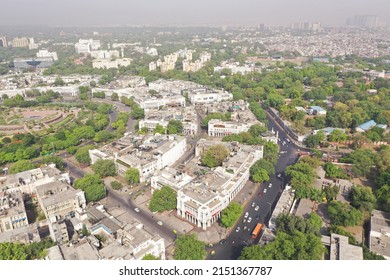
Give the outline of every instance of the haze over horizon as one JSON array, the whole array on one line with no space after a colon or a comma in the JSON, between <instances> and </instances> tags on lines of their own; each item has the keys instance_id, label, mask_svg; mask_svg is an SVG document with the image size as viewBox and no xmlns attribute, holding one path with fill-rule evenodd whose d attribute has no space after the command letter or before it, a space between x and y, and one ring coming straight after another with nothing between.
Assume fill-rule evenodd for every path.
<instances>
[{"instance_id":1,"label":"haze over horizon","mask_svg":"<svg viewBox=\"0 0 390 280\"><path fill-rule=\"evenodd\" d=\"M0 7L3 12L0 21L0 26L31 25L68 26L102 26L125 25L253 25L264 24L274 26L287 26L299 21L318 22L328 26L344 26L347 18L357 15L376 15L384 22L389 24L390 12L390 1L386 0L298 0L294 1L288 0L207 0L170 0L166 1L156 0L113 0L108 2L101 0L69 0L65 1L45 0L0 0Z\"/></svg>"}]
</instances>

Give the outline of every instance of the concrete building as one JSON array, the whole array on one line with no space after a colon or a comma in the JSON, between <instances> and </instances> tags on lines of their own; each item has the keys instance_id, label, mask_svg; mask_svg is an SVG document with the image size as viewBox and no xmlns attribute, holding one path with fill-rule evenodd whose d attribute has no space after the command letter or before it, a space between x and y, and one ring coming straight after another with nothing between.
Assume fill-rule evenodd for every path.
<instances>
[{"instance_id":1,"label":"concrete building","mask_svg":"<svg viewBox=\"0 0 390 280\"><path fill-rule=\"evenodd\" d=\"M91 51L90 54L92 58L101 59L109 59L120 58L120 54L118 50L93 50L95 51Z\"/></svg>"},{"instance_id":2,"label":"concrete building","mask_svg":"<svg viewBox=\"0 0 390 280\"><path fill-rule=\"evenodd\" d=\"M35 224L26 225L16 228L15 229L2 232L0 231L0 242L8 242L12 243L17 242L25 244L30 244L34 242L38 242L41 241L41 237L40 237L38 229L37 224L33 223Z\"/></svg>"},{"instance_id":3,"label":"concrete building","mask_svg":"<svg viewBox=\"0 0 390 280\"><path fill-rule=\"evenodd\" d=\"M42 57L38 58L30 58L26 59L22 58L15 58L13 62L14 63L14 67L18 69L38 68L47 68L53 65L54 61L53 57Z\"/></svg>"},{"instance_id":4,"label":"concrete building","mask_svg":"<svg viewBox=\"0 0 390 280\"><path fill-rule=\"evenodd\" d=\"M15 48L21 48L28 47L29 43L29 42L28 38L24 37L19 38L17 37L12 40L12 47Z\"/></svg>"},{"instance_id":5,"label":"concrete building","mask_svg":"<svg viewBox=\"0 0 390 280\"><path fill-rule=\"evenodd\" d=\"M195 105L200 104L212 103L230 100L233 100L233 95L227 92L221 91L221 92L206 90L208 89L199 89L201 90L197 90L189 91L188 96L190 98L190 102Z\"/></svg>"},{"instance_id":6,"label":"concrete building","mask_svg":"<svg viewBox=\"0 0 390 280\"><path fill-rule=\"evenodd\" d=\"M330 237L330 260L363 260L363 248L359 246L351 245L350 245L348 241L348 237L337 234L332 233Z\"/></svg>"},{"instance_id":7,"label":"concrete building","mask_svg":"<svg viewBox=\"0 0 390 280\"><path fill-rule=\"evenodd\" d=\"M149 71L156 71L157 70L157 66L156 62L152 61L154 62L150 62L149 65Z\"/></svg>"},{"instance_id":8,"label":"concrete building","mask_svg":"<svg viewBox=\"0 0 390 280\"><path fill-rule=\"evenodd\" d=\"M99 40L87 39L79 39L79 42L75 44L75 49L78 54L90 54L91 52L92 51L100 49L100 42Z\"/></svg>"},{"instance_id":9,"label":"concrete building","mask_svg":"<svg viewBox=\"0 0 390 280\"><path fill-rule=\"evenodd\" d=\"M36 53L37 58L51 58L55 61L59 60L58 59L57 53L55 52L49 52L48 50L42 49L44 50L39 50L37 54Z\"/></svg>"},{"instance_id":10,"label":"concrete building","mask_svg":"<svg viewBox=\"0 0 390 280\"><path fill-rule=\"evenodd\" d=\"M373 252L383 256L388 260L390 260L390 213L388 213L376 210L373 210L371 215L370 226L370 230L369 249Z\"/></svg>"},{"instance_id":11,"label":"concrete building","mask_svg":"<svg viewBox=\"0 0 390 280\"><path fill-rule=\"evenodd\" d=\"M185 107L186 105L186 100L184 96L183 96L168 92L159 92L158 96L146 98L142 98L139 102L140 107L147 110L148 109L154 109L152 108L158 109L158 108L167 106L170 107Z\"/></svg>"},{"instance_id":12,"label":"concrete building","mask_svg":"<svg viewBox=\"0 0 390 280\"><path fill-rule=\"evenodd\" d=\"M233 134L237 134L248 131L250 127L253 124L249 123L241 123L229 121L222 121L218 119L211 119L208 124L208 135L214 137L222 137Z\"/></svg>"},{"instance_id":13,"label":"concrete building","mask_svg":"<svg viewBox=\"0 0 390 280\"><path fill-rule=\"evenodd\" d=\"M173 135L156 135L154 136L146 136L142 137L126 136L116 141L114 146L113 144L104 146L98 151L94 150L90 150L91 162L93 165L98 159L107 158L105 159L113 158L117 168L119 175L124 175L128 168L132 167L138 169L140 173L140 180L144 182L156 172L176 162L185 152L187 148L186 138L184 137Z\"/></svg>"},{"instance_id":14,"label":"concrete building","mask_svg":"<svg viewBox=\"0 0 390 280\"><path fill-rule=\"evenodd\" d=\"M6 192L2 191L4 192L0 192L0 233L7 231L9 231L28 225L28 221L23 199L23 195L20 191L16 192Z\"/></svg>"},{"instance_id":15,"label":"concrete building","mask_svg":"<svg viewBox=\"0 0 390 280\"><path fill-rule=\"evenodd\" d=\"M124 175L129 167L137 168L140 173L141 181L145 181L155 173L155 172L173 164L185 153L187 146L186 138L173 135L156 135L148 138L139 146L134 149L130 150L125 154L119 155L115 158L115 161L119 175Z\"/></svg>"},{"instance_id":16,"label":"concrete building","mask_svg":"<svg viewBox=\"0 0 390 280\"><path fill-rule=\"evenodd\" d=\"M5 36L0 36L0 47L7 48L8 46L7 40Z\"/></svg>"},{"instance_id":17,"label":"concrete building","mask_svg":"<svg viewBox=\"0 0 390 280\"><path fill-rule=\"evenodd\" d=\"M103 59L97 59L93 60L92 64L93 68L104 69L117 68L122 67L126 67L130 65L131 61L131 59L127 58L119 58L114 60L105 58Z\"/></svg>"},{"instance_id":18,"label":"concrete building","mask_svg":"<svg viewBox=\"0 0 390 280\"><path fill-rule=\"evenodd\" d=\"M56 168L54 164L49 165L45 166L39 168L0 177L0 191L15 192L19 192L28 194L32 194L36 193L37 187L53 182L70 184L69 174L62 172Z\"/></svg>"},{"instance_id":19,"label":"concrete building","mask_svg":"<svg viewBox=\"0 0 390 280\"><path fill-rule=\"evenodd\" d=\"M276 230L276 220L279 215L283 213L291 213L291 211L294 207L295 203L294 197L295 199L295 191L288 185L286 185L278 201L275 206L274 210L272 211L272 206L273 205L269 204L269 209L266 210L268 214L268 211L272 213L271 217L269 221L268 228L272 230Z\"/></svg>"},{"instance_id":20,"label":"concrete building","mask_svg":"<svg viewBox=\"0 0 390 280\"><path fill-rule=\"evenodd\" d=\"M70 217L75 216L76 212L78 213L82 213L86 206L86 201L84 192L80 190L75 190L70 186L66 184L59 182L52 182L41 186L37 187L37 198L42 210L49 221L53 223L62 219L68 216Z\"/></svg>"},{"instance_id":21,"label":"concrete building","mask_svg":"<svg viewBox=\"0 0 390 280\"><path fill-rule=\"evenodd\" d=\"M102 259L117 260L141 260L146 255L150 254L165 261L165 247L164 240L158 235L147 232L139 222L135 222L131 224L127 224L123 229L118 229L116 236L116 241L102 248L99 252L102 258Z\"/></svg>"},{"instance_id":22,"label":"concrete building","mask_svg":"<svg viewBox=\"0 0 390 280\"><path fill-rule=\"evenodd\" d=\"M186 168L195 168L192 170L186 170L186 173L196 178L177 191L177 213L180 217L193 223L205 230L209 227L221 217L221 211L227 207L249 179L249 169L255 162L263 157L263 146L248 146L230 143L222 143L230 152L230 156L221 166L209 171L205 174L202 170L203 168L197 165L198 159L202 153L216 143L204 140L199 141L196 147L196 158L190 163L186 163ZM162 179L156 179L155 182L162 182Z\"/></svg>"}]
</instances>

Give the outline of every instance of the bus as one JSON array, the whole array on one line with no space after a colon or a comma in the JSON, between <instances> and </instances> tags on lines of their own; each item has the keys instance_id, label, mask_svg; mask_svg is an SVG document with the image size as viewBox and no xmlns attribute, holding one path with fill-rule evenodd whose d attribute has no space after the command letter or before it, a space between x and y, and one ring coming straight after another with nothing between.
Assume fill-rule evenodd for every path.
<instances>
[{"instance_id":1,"label":"bus","mask_svg":"<svg viewBox=\"0 0 390 280\"><path fill-rule=\"evenodd\" d=\"M254 229L252 233L252 238L254 239L258 237L259 233L260 233L262 228L262 224L260 223L258 223Z\"/></svg>"}]
</instances>

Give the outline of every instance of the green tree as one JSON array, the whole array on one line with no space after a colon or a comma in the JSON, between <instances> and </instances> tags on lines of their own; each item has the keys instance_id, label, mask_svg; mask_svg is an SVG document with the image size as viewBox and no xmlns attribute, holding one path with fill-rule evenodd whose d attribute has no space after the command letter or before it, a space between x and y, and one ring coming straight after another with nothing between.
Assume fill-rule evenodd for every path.
<instances>
[{"instance_id":1,"label":"green tree","mask_svg":"<svg viewBox=\"0 0 390 280\"><path fill-rule=\"evenodd\" d=\"M159 190L154 191L151 200L149 204L149 209L153 212L161 212L168 211L176 209L177 205L177 196L176 192L169 187L165 186L164 186Z\"/></svg>"},{"instance_id":2,"label":"green tree","mask_svg":"<svg viewBox=\"0 0 390 280\"><path fill-rule=\"evenodd\" d=\"M93 139L94 141L99 143L100 142L106 142L114 138L114 135L108 131L107 130L103 130L96 133Z\"/></svg>"},{"instance_id":3,"label":"green tree","mask_svg":"<svg viewBox=\"0 0 390 280\"><path fill-rule=\"evenodd\" d=\"M77 138L82 139L93 139L95 135L95 131L93 127L89 126L82 126L74 129L73 133Z\"/></svg>"},{"instance_id":4,"label":"green tree","mask_svg":"<svg viewBox=\"0 0 390 280\"><path fill-rule=\"evenodd\" d=\"M86 146L80 147L75 154L75 158L79 163L83 164L88 165L91 163L91 159L89 155L89 150L94 148L94 146L88 145Z\"/></svg>"},{"instance_id":5,"label":"green tree","mask_svg":"<svg viewBox=\"0 0 390 280\"><path fill-rule=\"evenodd\" d=\"M250 176L252 181L258 183L260 183L271 180L270 179L270 177L268 173L265 169L254 164L254 165L251 166L250 171Z\"/></svg>"},{"instance_id":6,"label":"green tree","mask_svg":"<svg viewBox=\"0 0 390 280\"><path fill-rule=\"evenodd\" d=\"M166 133L166 129L162 126L163 125L157 124L153 132L154 134L158 133L160 134L164 134Z\"/></svg>"},{"instance_id":7,"label":"green tree","mask_svg":"<svg viewBox=\"0 0 390 280\"><path fill-rule=\"evenodd\" d=\"M178 237L175 241L175 245L174 258L176 260L204 260L207 254L207 252L205 248L206 244L203 242L198 240L197 236L194 234L190 234L192 235L182 235Z\"/></svg>"},{"instance_id":8,"label":"green tree","mask_svg":"<svg viewBox=\"0 0 390 280\"><path fill-rule=\"evenodd\" d=\"M221 222L222 226L228 228L232 227L239 218L241 216L243 209L241 205L236 202L231 202L228 207L223 210L222 209L221 218Z\"/></svg>"},{"instance_id":9,"label":"green tree","mask_svg":"<svg viewBox=\"0 0 390 280\"><path fill-rule=\"evenodd\" d=\"M151 254L147 254L141 259L144 260L160 260L160 258L155 256Z\"/></svg>"},{"instance_id":10,"label":"green tree","mask_svg":"<svg viewBox=\"0 0 390 280\"><path fill-rule=\"evenodd\" d=\"M114 176L117 174L115 163L111 160L98 160L92 165L92 169L95 173L101 177Z\"/></svg>"},{"instance_id":11,"label":"green tree","mask_svg":"<svg viewBox=\"0 0 390 280\"><path fill-rule=\"evenodd\" d=\"M325 140L326 138L326 137L323 131L320 131L316 133L317 134L307 136L304 141L304 143L307 147L312 148L319 146L321 142Z\"/></svg>"},{"instance_id":12,"label":"green tree","mask_svg":"<svg viewBox=\"0 0 390 280\"><path fill-rule=\"evenodd\" d=\"M261 136L259 135L267 131L267 127L263 125L257 124L255 124L250 127L248 132L254 137Z\"/></svg>"},{"instance_id":13,"label":"green tree","mask_svg":"<svg viewBox=\"0 0 390 280\"><path fill-rule=\"evenodd\" d=\"M123 186L120 182L116 181L112 181L110 184L113 189L115 190L119 190L123 188Z\"/></svg>"},{"instance_id":14,"label":"green tree","mask_svg":"<svg viewBox=\"0 0 390 280\"><path fill-rule=\"evenodd\" d=\"M339 192L339 187L336 185L332 185L334 186L325 186L323 189L323 194L324 194L327 201L335 200L336 199Z\"/></svg>"},{"instance_id":15,"label":"green tree","mask_svg":"<svg viewBox=\"0 0 390 280\"><path fill-rule=\"evenodd\" d=\"M353 226L361 224L363 220L363 216L362 212L349 205L348 203L345 203L333 200L329 202L328 207L328 212L332 225L341 226Z\"/></svg>"},{"instance_id":16,"label":"green tree","mask_svg":"<svg viewBox=\"0 0 390 280\"><path fill-rule=\"evenodd\" d=\"M329 136L328 139L330 142L342 142L347 140L347 134L341 130L337 129L336 129L332 131Z\"/></svg>"},{"instance_id":17,"label":"green tree","mask_svg":"<svg viewBox=\"0 0 390 280\"><path fill-rule=\"evenodd\" d=\"M63 86L65 84L61 77L56 77L55 82L54 80L54 85L57 86Z\"/></svg>"},{"instance_id":18,"label":"green tree","mask_svg":"<svg viewBox=\"0 0 390 280\"><path fill-rule=\"evenodd\" d=\"M138 184L140 181L140 173L138 169L136 168L129 167L125 173L124 177L127 183L130 184Z\"/></svg>"},{"instance_id":19,"label":"green tree","mask_svg":"<svg viewBox=\"0 0 390 280\"><path fill-rule=\"evenodd\" d=\"M324 166L324 169L326 173L326 176L333 179L337 178L342 179L348 179L349 177L341 168L330 162L326 162Z\"/></svg>"},{"instance_id":20,"label":"green tree","mask_svg":"<svg viewBox=\"0 0 390 280\"><path fill-rule=\"evenodd\" d=\"M83 178L77 179L75 180L74 184L74 188L83 190L85 192L86 200L89 202L98 201L105 197L106 195L106 191L104 183L102 179L100 179L99 175L95 174L86 174Z\"/></svg>"},{"instance_id":21,"label":"green tree","mask_svg":"<svg viewBox=\"0 0 390 280\"><path fill-rule=\"evenodd\" d=\"M221 144L217 144L210 147L209 147L207 151L202 154L201 161L202 165L212 168L219 166L221 166L223 162L229 155L229 151L225 146Z\"/></svg>"},{"instance_id":22,"label":"green tree","mask_svg":"<svg viewBox=\"0 0 390 280\"><path fill-rule=\"evenodd\" d=\"M256 245L249 246L244 248L239 259L242 260L319 260L323 258L325 250L320 238L312 233L306 234L299 231L294 231L293 233L289 234L285 232L278 232L275 239L264 246Z\"/></svg>"},{"instance_id":23,"label":"green tree","mask_svg":"<svg viewBox=\"0 0 390 280\"><path fill-rule=\"evenodd\" d=\"M15 174L20 172L29 170L37 168L38 167L29 160L20 160L11 165L11 166L9 169L10 174Z\"/></svg>"},{"instance_id":24,"label":"green tree","mask_svg":"<svg viewBox=\"0 0 390 280\"><path fill-rule=\"evenodd\" d=\"M64 171L65 169L65 165L64 161L61 157L52 155L50 156L43 157L42 162L46 164L54 163L57 169Z\"/></svg>"},{"instance_id":25,"label":"green tree","mask_svg":"<svg viewBox=\"0 0 390 280\"><path fill-rule=\"evenodd\" d=\"M390 185L382 185L376 192L376 196L379 208L384 211L389 212L390 212Z\"/></svg>"},{"instance_id":26,"label":"green tree","mask_svg":"<svg viewBox=\"0 0 390 280\"><path fill-rule=\"evenodd\" d=\"M371 187L357 186L353 186L351 192L351 201L352 199L351 205L356 208L362 211L364 211L371 212L374 208L376 204L376 198L373 192Z\"/></svg>"},{"instance_id":27,"label":"green tree","mask_svg":"<svg viewBox=\"0 0 390 280\"><path fill-rule=\"evenodd\" d=\"M170 120L167 126L167 130L168 134L181 134L183 131L183 125L181 121L177 120Z\"/></svg>"},{"instance_id":28,"label":"green tree","mask_svg":"<svg viewBox=\"0 0 390 280\"><path fill-rule=\"evenodd\" d=\"M118 101L119 99L118 93L114 92L113 94L112 92L111 99L113 101Z\"/></svg>"}]
</instances>

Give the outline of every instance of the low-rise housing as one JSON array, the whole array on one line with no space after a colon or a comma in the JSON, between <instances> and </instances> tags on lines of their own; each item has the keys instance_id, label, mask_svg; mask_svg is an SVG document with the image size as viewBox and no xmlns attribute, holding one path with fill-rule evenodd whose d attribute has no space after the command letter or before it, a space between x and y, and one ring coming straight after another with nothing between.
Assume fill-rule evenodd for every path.
<instances>
[{"instance_id":1,"label":"low-rise housing","mask_svg":"<svg viewBox=\"0 0 390 280\"><path fill-rule=\"evenodd\" d=\"M250 123L241 123L230 121L222 121L218 119L211 119L208 123L208 135L214 137L222 137L233 134L237 134L248 131L252 124Z\"/></svg>"},{"instance_id":2,"label":"low-rise housing","mask_svg":"<svg viewBox=\"0 0 390 280\"><path fill-rule=\"evenodd\" d=\"M4 192L0 192L0 233L7 231L11 231L18 228L28 225L28 221L23 199L23 195L20 191L14 192L6 192L2 191Z\"/></svg>"},{"instance_id":3,"label":"low-rise housing","mask_svg":"<svg viewBox=\"0 0 390 280\"><path fill-rule=\"evenodd\" d=\"M78 213L82 213L86 206L86 201L85 196L83 191L74 189L70 185L59 182L51 182L44 185L37 187L37 198L43 212L48 220L53 223L66 217L70 217L74 216L76 212Z\"/></svg>"},{"instance_id":4,"label":"low-rise housing","mask_svg":"<svg viewBox=\"0 0 390 280\"><path fill-rule=\"evenodd\" d=\"M370 224L370 230L369 249L373 252L383 256L390 261L390 213L382 212L384 211L373 210L371 215Z\"/></svg>"}]
</instances>

